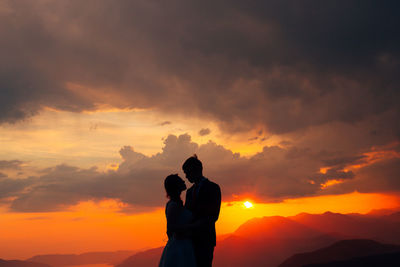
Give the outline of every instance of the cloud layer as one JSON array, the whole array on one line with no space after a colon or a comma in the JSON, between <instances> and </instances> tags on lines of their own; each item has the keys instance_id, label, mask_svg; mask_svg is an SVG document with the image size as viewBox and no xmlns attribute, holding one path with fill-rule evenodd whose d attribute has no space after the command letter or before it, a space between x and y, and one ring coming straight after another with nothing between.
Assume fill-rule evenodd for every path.
<instances>
[{"instance_id":1,"label":"cloud layer","mask_svg":"<svg viewBox=\"0 0 400 267\"><path fill-rule=\"evenodd\" d=\"M400 39L397 30L400 25L397 13L400 4L395 1L367 1L360 5L359 1L351 0L346 2L309 0L300 3L296 1L196 1L84 1L10 1L1 4L0 30L2 37L0 44L1 65L0 74L0 122L14 122L35 114L44 106L73 111L94 110L105 105L123 108L152 108L161 112L185 114L213 119L227 132L246 131L260 126L272 133L285 133L334 122L357 123L373 116L380 116L382 128L391 130L399 137L399 127L393 119L398 118L400 97L398 76Z\"/></svg>"},{"instance_id":2,"label":"cloud layer","mask_svg":"<svg viewBox=\"0 0 400 267\"><path fill-rule=\"evenodd\" d=\"M284 199L325 194L338 194L356 191L365 192L398 192L400 188L398 181L399 167L399 147L392 147L362 155L351 156L314 150L310 148L267 146L259 153L249 158L243 157L211 141L201 146L193 142L188 134L177 136L171 135L166 138L161 152L149 157L128 146L121 148L120 153L122 162L116 171L100 172L95 168L86 169L65 165L60 165L42 170L39 176L20 179L0 177L0 199L9 204L12 210L23 212L54 211L64 209L81 201L94 200L115 199L128 205L126 209L133 213L153 207L160 207L165 203L166 199L162 180L171 173L182 173L181 166L186 158L196 153L203 162L205 176L221 185L224 201L240 200L246 197L251 197L259 201L280 201ZM323 185L332 180L338 180L342 183L323 189ZM325 173L320 167L326 168Z\"/></svg>"},{"instance_id":3,"label":"cloud layer","mask_svg":"<svg viewBox=\"0 0 400 267\"><path fill-rule=\"evenodd\" d=\"M398 190L398 147L400 136L400 79L398 73L400 66L399 3L395 1L337 1L332 0L280 1L174 1L122 0L19 1L4 0L0 4L0 124L19 122L36 114L45 107L76 112L101 109L105 107L150 109L161 114L182 114L215 122L225 134L232 135L243 132L258 132L257 136L247 141L260 142L275 134L281 142L279 146L265 146L262 151L249 158L243 157L213 142L201 145L192 142L189 135L169 136L161 153L149 157L127 146L120 149L122 160L118 170L102 173L95 168L89 169L63 165L43 170L41 175L18 180L7 176L5 170L23 168L20 161L0 161L0 198L9 201L13 210L22 211L57 210L80 201L90 199L114 198L135 206L160 206L165 199L161 183L166 174L178 172L184 159L196 152L204 162L207 176L223 185L225 201L248 194L265 201L328 193L342 193L357 190L364 192ZM334 179L344 182L322 190L321 186ZM206 128L198 132L202 137L211 133ZM168 125L170 121L166 120L160 125Z\"/></svg>"}]
</instances>

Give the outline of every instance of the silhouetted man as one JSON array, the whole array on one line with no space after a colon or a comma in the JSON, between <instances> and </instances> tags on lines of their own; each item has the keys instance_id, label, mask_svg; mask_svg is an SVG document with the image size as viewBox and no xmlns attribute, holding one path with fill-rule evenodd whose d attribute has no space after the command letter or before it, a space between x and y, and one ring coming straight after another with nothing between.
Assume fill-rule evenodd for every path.
<instances>
[{"instance_id":1,"label":"silhouetted man","mask_svg":"<svg viewBox=\"0 0 400 267\"><path fill-rule=\"evenodd\" d=\"M193 244L197 265L197 267L208 267L212 266L213 254L216 243L216 238L215 223L219 216L221 201L221 193L219 185L206 179L202 174L203 169L201 161L195 155L186 160L183 165L182 168L189 182L193 183L193 186L187 190L186 196L185 207L193 213L195 222L198 226L193 231Z\"/></svg>"}]
</instances>

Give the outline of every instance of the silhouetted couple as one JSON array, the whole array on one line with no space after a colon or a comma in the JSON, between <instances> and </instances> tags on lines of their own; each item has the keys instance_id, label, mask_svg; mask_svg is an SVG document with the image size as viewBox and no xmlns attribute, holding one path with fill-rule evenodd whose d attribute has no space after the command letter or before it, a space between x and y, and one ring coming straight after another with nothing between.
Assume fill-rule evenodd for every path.
<instances>
[{"instance_id":1,"label":"silhouetted couple","mask_svg":"<svg viewBox=\"0 0 400 267\"><path fill-rule=\"evenodd\" d=\"M207 267L212 266L213 254L216 243L216 238L215 223L219 216L221 200L221 194L220 187L203 176L203 169L201 161L195 155L186 160L182 167L187 179L194 185L187 190L186 196L186 200L184 204L180 196L182 191L186 190L186 183L176 174L170 175L165 179L164 184L167 195L170 199L166 205L167 229L168 241L162 254L159 267Z\"/></svg>"}]
</instances>

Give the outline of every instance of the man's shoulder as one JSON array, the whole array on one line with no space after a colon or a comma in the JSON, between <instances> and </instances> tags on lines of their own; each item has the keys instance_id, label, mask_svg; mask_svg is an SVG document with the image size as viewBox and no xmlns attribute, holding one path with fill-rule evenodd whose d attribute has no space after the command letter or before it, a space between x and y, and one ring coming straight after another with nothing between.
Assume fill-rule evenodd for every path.
<instances>
[{"instance_id":1,"label":"man's shoulder","mask_svg":"<svg viewBox=\"0 0 400 267\"><path fill-rule=\"evenodd\" d=\"M218 189L220 188L218 184L212 181L211 181L207 178L206 177L205 182L206 186L211 188Z\"/></svg>"}]
</instances>

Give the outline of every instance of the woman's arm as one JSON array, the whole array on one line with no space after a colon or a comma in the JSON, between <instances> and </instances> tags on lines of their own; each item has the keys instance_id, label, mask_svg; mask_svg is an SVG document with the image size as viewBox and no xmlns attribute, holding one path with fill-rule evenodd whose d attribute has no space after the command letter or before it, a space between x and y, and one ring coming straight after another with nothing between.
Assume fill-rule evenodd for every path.
<instances>
[{"instance_id":1,"label":"woman's arm","mask_svg":"<svg viewBox=\"0 0 400 267\"><path fill-rule=\"evenodd\" d=\"M194 227L189 224L183 224L179 223L179 217L183 209L183 207L174 202L170 202L167 208L166 214L167 220L167 231L170 232L182 233L189 230L193 228Z\"/></svg>"},{"instance_id":2,"label":"woman's arm","mask_svg":"<svg viewBox=\"0 0 400 267\"><path fill-rule=\"evenodd\" d=\"M195 228L197 228L205 222L201 221L196 221L192 223L184 224L179 223L178 219L182 211L183 207L174 202L172 202L168 205L166 214L167 218L167 232L174 232L178 234L190 234L189 232Z\"/></svg>"}]
</instances>

